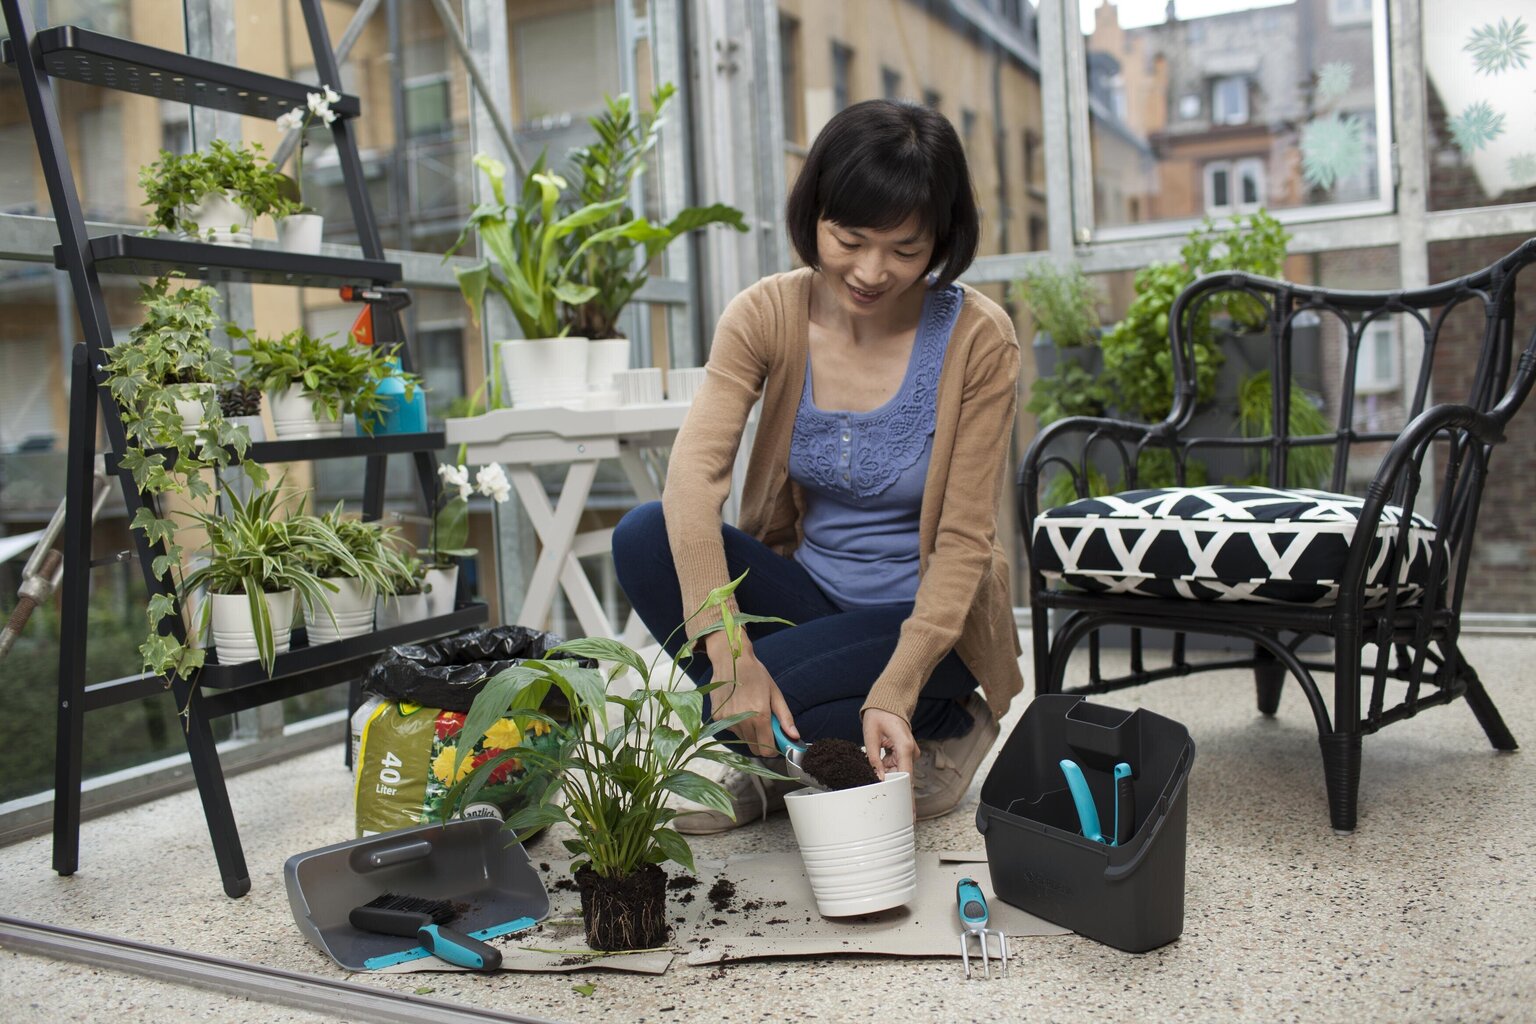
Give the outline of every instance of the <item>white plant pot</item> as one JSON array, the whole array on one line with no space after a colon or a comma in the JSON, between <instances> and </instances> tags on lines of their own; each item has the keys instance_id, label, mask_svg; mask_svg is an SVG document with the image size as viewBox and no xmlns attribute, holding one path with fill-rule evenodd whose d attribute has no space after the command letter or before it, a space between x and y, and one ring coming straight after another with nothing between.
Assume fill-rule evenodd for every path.
<instances>
[{"instance_id":1,"label":"white plant pot","mask_svg":"<svg viewBox=\"0 0 1536 1024\"><path fill-rule=\"evenodd\" d=\"M823 916L838 917L871 913L903 905L916 897L915 835L910 775L891 771L881 783L838 791L799 790L786 794L786 806L818 909Z\"/></svg>"},{"instance_id":2,"label":"white plant pot","mask_svg":"<svg viewBox=\"0 0 1536 1024\"><path fill-rule=\"evenodd\" d=\"M566 337L534 340L511 340L498 343L507 395L515 408L580 405L587 390L588 339Z\"/></svg>"},{"instance_id":3,"label":"white plant pot","mask_svg":"<svg viewBox=\"0 0 1536 1024\"><path fill-rule=\"evenodd\" d=\"M255 442L266 441L266 436L264 424L260 415L239 416L228 417L227 422L236 427L244 427L248 433L250 441Z\"/></svg>"},{"instance_id":4,"label":"white plant pot","mask_svg":"<svg viewBox=\"0 0 1536 1024\"><path fill-rule=\"evenodd\" d=\"M274 431L278 439L298 439L340 436L343 428L342 419L330 420L317 417L310 398L301 385L295 384L282 391L268 392L266 397L273 421Z\"/></svg>"},{"instance_id":5,"label":"white plant pot","mask_svg":"<svg viewBox=\"0 0 1536 1024\"><path fill-rule=\"evenodd\" d=\"M329 615L324 608L305 608L306 629L310 645L322 644L369 633L373 630L375 613L376 594L373 587L356 578L338 577L325 581L338 587L336 593L325 591L325 600L330 610Z\"/></svg>"},{"instance_id":6,"label":"white plant pot","mask_svg":"<svg viewBox=\"0 0 1536 1024\"><path fill-rule=\"evenodd\" d=\"M259 656L248 596L244 593L227 595L208 594L211 610L211 639L220 665L238 664L257 660ZM264 595L272 628L274 653L284 653L289 650L295 598L295 591L289 590Z\"/></svg>"},{"instance_id":7,"label":"white plant pot","mask_svg":"<svg viewBox=\"0 0 1536 1024\"><path fill-rule=\"evenodd\" d=\"M427 613L429 617L445 615L453 611L459 573L459 565L454 565L446 568L433 568L426 570L425 581L431 588L425 595L427 603Z\"/></svg>"},{"instance_id":8,"label":"white plant pot","mask_svg":"<svg viewBox=\"0 0 1536 1024\"><path fill-rule=\"evenodd\" d=\"M631 346L628 339L604 339L590 341L588 345L587 370L587 391L609 391L615 389L614 375L629 368Z\"/></svg>"},{"instance_id":9,"label":"white plant pot","mask_svg":"<svg viewBox=\"0 0 1536 1024\"><path fill-rule=\"evenodd\" d=\"M376 629L383 630L421 621L428 617L427 595L423 593L406 595L381 596L377 599L376 610Z\"/></svg>"},{"instance_id":10,"label":"white plant pot","mask_svg":"<svg viewBox=\"0 0 1536 1024\"><path fill-rule=\"evenodd\" d=\"M184 431L189 434L194 433L205 423L207 403L215 398L215 387L211 384L180 385L180 393L186 396L172 399L181 419Z\"/></svg>"},{"instance_id":11,"label":"white plant pot","mask_svg":"<svg viewBox=\"0 0 1536 1024\"><path fill-rule=\"evenodd\" d=\"M311 213L292 214L277 221L277 240L279 248L290 252L310 254L320 254L323 232L324 219L322 215Z\"/></svg>"},{"instance_id":12,"label":"white plant pot","mask_svg":"<svg viewBox=\"0 0 1536 1024\"><path fill-rule=\"evenodd\" d=\"M225 192L206 194L200 202L184 209L185 217L198 225L197 240L206 241L218 244L249 248L252 244L251 215L232 201Z\"/></svg>"}]
</instances>

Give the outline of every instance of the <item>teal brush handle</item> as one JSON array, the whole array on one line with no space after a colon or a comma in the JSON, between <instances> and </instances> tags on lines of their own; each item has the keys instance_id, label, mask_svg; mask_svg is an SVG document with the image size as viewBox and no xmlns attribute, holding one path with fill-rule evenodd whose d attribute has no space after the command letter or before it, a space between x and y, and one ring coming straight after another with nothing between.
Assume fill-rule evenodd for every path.
<instances>
[{"instance_id":1,"label":"teal brush handle","mask_svg":"<svg viewBox=\"0 0 1536 1024\"><path fill-rule=\"evenodd\" d=\"M502 956L497 948L454 929L435 924L428 924L419 929L417 937L425 949L440 958L454 964L475 970L486 971L496 970L501 966Z\"/></svg>"},{"instance_id":2,"label":"teal brush handle","mask_svg":"<svg viewBox=\"0 0 1536 1024\"><path fill-rule=\"evenodd\" d=\"M1063 772L1076 807L1082 833L1087 838L1096 842L1104 842L1099 819L1093 797L1080 767L1071 759L1062 759L1059 764Z\"/></svg>"}]
</instances>

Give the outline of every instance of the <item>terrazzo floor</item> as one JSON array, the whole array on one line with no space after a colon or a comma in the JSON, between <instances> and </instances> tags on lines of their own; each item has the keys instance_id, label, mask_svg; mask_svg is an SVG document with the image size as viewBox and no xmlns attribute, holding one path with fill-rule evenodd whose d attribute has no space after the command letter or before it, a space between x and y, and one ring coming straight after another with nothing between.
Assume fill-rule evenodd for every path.
<instances>
[{"instance_id":1,"label":"terrazzo floor","mask_svg":"<svg viewBox=\"0 0 1536 1024\"><path fill-rule=\"evenodd\" d=\"M1329 830L1316 735L1300 691L1289 685L1275 720L1256 714L1249 678L1237 673L1172 680L1112 695L1105 703L1149 708L1186 724L1198 749L1190 782L1185 925L1181 940L1148 954L1128 955L1073 935L1016 942L1008 979L966 982L957 961L838 958L733 963L721 968L688 967L679 957L666 975L346 975L300 937L289 914L281 873L288 855L350 838L352 787L337 750L323 750L231 779L230 790L254 883L250 895L235 901L222 896L196 793L179 794L84 824L80 872L66 879L52 874L46 836L0 849L0 914L404 991L430 987L433 999L562 1021L1200 1021L1528 1021L1536 1019L1536 791L1525 754L1495 754L1464 703L1434 709L1365 740L1359 831L1343 838ZM334 1020L284 1006L0 950L0 1018L10 1022L71 1020L272 1022ZM1470 639L1466 649L1517 739L1536 744L1536 639ZM795 847L783 814L693 845L699 858ZM973 815L986 766L957 812L917 827L920 850L978 848ZM1004 723L1004 735L1025 707L1020 699Z\"/></svg>"}]
</instances>

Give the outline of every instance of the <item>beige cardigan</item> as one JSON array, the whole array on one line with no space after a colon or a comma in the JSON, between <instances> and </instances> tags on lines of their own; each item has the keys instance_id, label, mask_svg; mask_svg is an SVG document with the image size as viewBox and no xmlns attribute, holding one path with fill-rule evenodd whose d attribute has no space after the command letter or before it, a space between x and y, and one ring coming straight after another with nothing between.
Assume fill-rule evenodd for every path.
<instances>
[{"instance_id":1,"label":"beige cardigan","mask_svg":"<svg viewBox=\"0 0 1536 1024\"><path fill-rule=\"evenodd\" d=\"M920 690L942 658L954 649L980 683L993 713L1000 717L1023 685L1018 663L1020 651L1009 590L1010 570L996 533L1009 442L1016 410L1020 352L1011 320L1001 308L974 289L963 286L964 299L948 345L939 384L935 433L920 514L919 584L914 610L902 627L895 651L862 707L890 711L910 721ZM663 501L669 540L679 575L686 616L701 607L709 591L729 581L720 530L722 508L730 490L732 469L751 409L761 396L762 407L742 489L739 528L788 556L801 542L802 495L788 476L790 441L806 375L812 269L801 269L763 279L735 297L719 319L703 382L672 450ZM719 619L718 614L690 622L690 636Z\"/></svg>"}]
</instances>

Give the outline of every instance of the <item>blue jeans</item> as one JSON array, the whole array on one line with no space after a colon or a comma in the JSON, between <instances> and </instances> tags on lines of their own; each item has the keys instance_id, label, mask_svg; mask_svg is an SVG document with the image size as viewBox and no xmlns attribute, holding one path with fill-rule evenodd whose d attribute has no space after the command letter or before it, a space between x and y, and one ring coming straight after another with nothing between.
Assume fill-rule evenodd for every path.
<instances>
[{"instance_id":1,"label":"blue jeans","mask_svg":"<svg viewBox=\"0 0 1536 1024\"><path fill-rule=\"evenodd\" d=\"M748 573L734 594L742 612L787 618L794 626L754 623L746 627L756 655L778 684L804 741L836 737L863 744L859 710L895 650L901 626L913 610L912 602L846 610L834 604L799 564L730 525L722 525L724 548L730 579ZM633 508L614 529L612 551L619 582L645 626L674 656L687 638L678 627L683 617L681 591L659 501ZM911 722L916 739L942 739L962 735L970 729L973 720L962 704L978 683L952 650L937 666L921 691ZM698 686L710 682L714 670L701 648L686 670Z\"/></svg>"}]
</instances>

